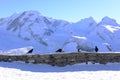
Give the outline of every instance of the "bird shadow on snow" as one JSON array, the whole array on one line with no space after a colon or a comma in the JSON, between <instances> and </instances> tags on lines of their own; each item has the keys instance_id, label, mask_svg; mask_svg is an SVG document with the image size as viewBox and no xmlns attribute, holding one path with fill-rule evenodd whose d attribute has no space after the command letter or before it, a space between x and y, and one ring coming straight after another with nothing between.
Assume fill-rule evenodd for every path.
<instances>
[{"instance_id":1,"label":"bird shadow on snow","mask_svg":"<svg viewBox=\"0 0 120 80\"><path fill-rule=\"evenodd\" d=\"M68 65L64 67L60 67L54 66L43 64L30 64L32 63L27 64L23 62L10 62L12 63L4 62L0 62L0 67L8 68L19 69L23 71L39 72L67 72L82 71L120 71L120 63L109 63L105 65L101 64L96 63L98 64L90 64L92 63L84 64L86 63L72 65Z\"/></svg>"}]
</instances>

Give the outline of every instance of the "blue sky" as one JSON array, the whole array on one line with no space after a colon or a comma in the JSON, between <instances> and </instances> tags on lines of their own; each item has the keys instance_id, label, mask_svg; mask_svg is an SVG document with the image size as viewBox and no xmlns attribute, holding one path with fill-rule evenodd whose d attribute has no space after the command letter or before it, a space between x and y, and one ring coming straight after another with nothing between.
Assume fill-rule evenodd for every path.
<instances>
[{"instance_id":1,"label":"blue sky","mask_svg":"<svg viewBox=\"0 0 120 80\"><path fill-rule=\"evenodd\" d=\"M115 19L120 23L120 0L0 0L0 18L4 17L8 17L9 16L16 12L21 12L30 10L34 10L39 11L42 15L50 17L57 19L63 19L68 21L75 22L79 21L81 19L86 18L92 16L97 21L101 20L104 16L108 16Z\"/></svg>"}]
</instances>

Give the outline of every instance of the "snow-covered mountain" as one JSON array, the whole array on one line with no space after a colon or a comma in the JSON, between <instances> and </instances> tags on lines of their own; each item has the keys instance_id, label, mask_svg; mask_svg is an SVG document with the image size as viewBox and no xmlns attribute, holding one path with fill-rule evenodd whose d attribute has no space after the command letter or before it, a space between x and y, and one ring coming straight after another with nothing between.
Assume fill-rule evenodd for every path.
<instances>
[{"instance_id":1,"label":"snow-covered mountain","mask_svg":"<svg viewBox=\"0 0 120 80\"><path fill-rule=\"evenodd\" d=\"M25 11L25 12L13 14L13 15L7 18L4 18L0 19L0 49L3 51L11 51L16 50L16 48L20 50L21 48L31 46L34 48L34 53L52 53L56 51L57 49L61 48L65 51L70 52L76 52L78 47L85 51L94 51L95 46L99 47L99 51L120 51L120 44L119 39L120 41L120 34L119 36L120 30L120 26L115 20L108 17L105 17L98 23L91 17L83 19L75 23L67 22L69 21L59 20L54 19L44 16L36 11Z\"/></svg>"}]
</instances>

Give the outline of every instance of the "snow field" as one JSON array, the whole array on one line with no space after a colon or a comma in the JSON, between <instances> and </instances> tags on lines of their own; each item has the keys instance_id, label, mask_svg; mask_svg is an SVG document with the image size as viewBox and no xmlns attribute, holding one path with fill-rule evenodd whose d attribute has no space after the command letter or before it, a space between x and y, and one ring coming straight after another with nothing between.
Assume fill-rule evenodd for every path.
<instances>
[{"instance_id":1,"label":"snow field","mask_svg":"<svg viewBox=\"0 0 120 80\"><path fill-rule=\"evenodd\" d=\"M58 67L54 66L54 67L48 65L40 64L37 65L33 64L27 64L19 62L8 63L4 62L0 62L0 80L119 80L120 78L119 76L120 72L119 63L115 63L115 64L110 63L106 65L94 64L94 65L89 63L88 65L84 64L78 64L70 66L62 67Z\"/></svg>"},{"instance_id":2,"label":"snow field","mask_svg":"<svg viewBox=\"0 0 120 80\"><path fill-rule=\"evenodd\" d=\"M13 69L0 67L0 72L1 70L0 76L0 80L119 80L120 78L119 76L120 72L120 71L86 71L70 72L44 72L46 73L42 72L38 72L22 71L17 69Z\"/></svg>"}]
</instances>

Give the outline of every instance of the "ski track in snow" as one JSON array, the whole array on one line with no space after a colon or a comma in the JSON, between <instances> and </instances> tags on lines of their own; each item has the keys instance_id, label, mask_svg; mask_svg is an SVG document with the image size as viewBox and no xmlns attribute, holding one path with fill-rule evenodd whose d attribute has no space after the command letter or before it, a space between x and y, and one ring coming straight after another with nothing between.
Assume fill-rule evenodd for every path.
<instances>
[{"instance_id":1,"label":"ski track in snow","mask_svg":"<svg viewBox=\"0 0 120 80\"><path fill-rule=\"evenodd\" d=\"M26 64L22 62L16 62L10 63L4 62L0 62L0 80L119 80L120 78L119 79L120 70L119 65L120 67L120 63L110 63L106 65L94 64L90 64L92 63L87 64L87 65L83 63L84 64L77 64L70 66L72 65L69 65L65 67L59 67L42 64Z\"/></svg>"}]
</instances>

